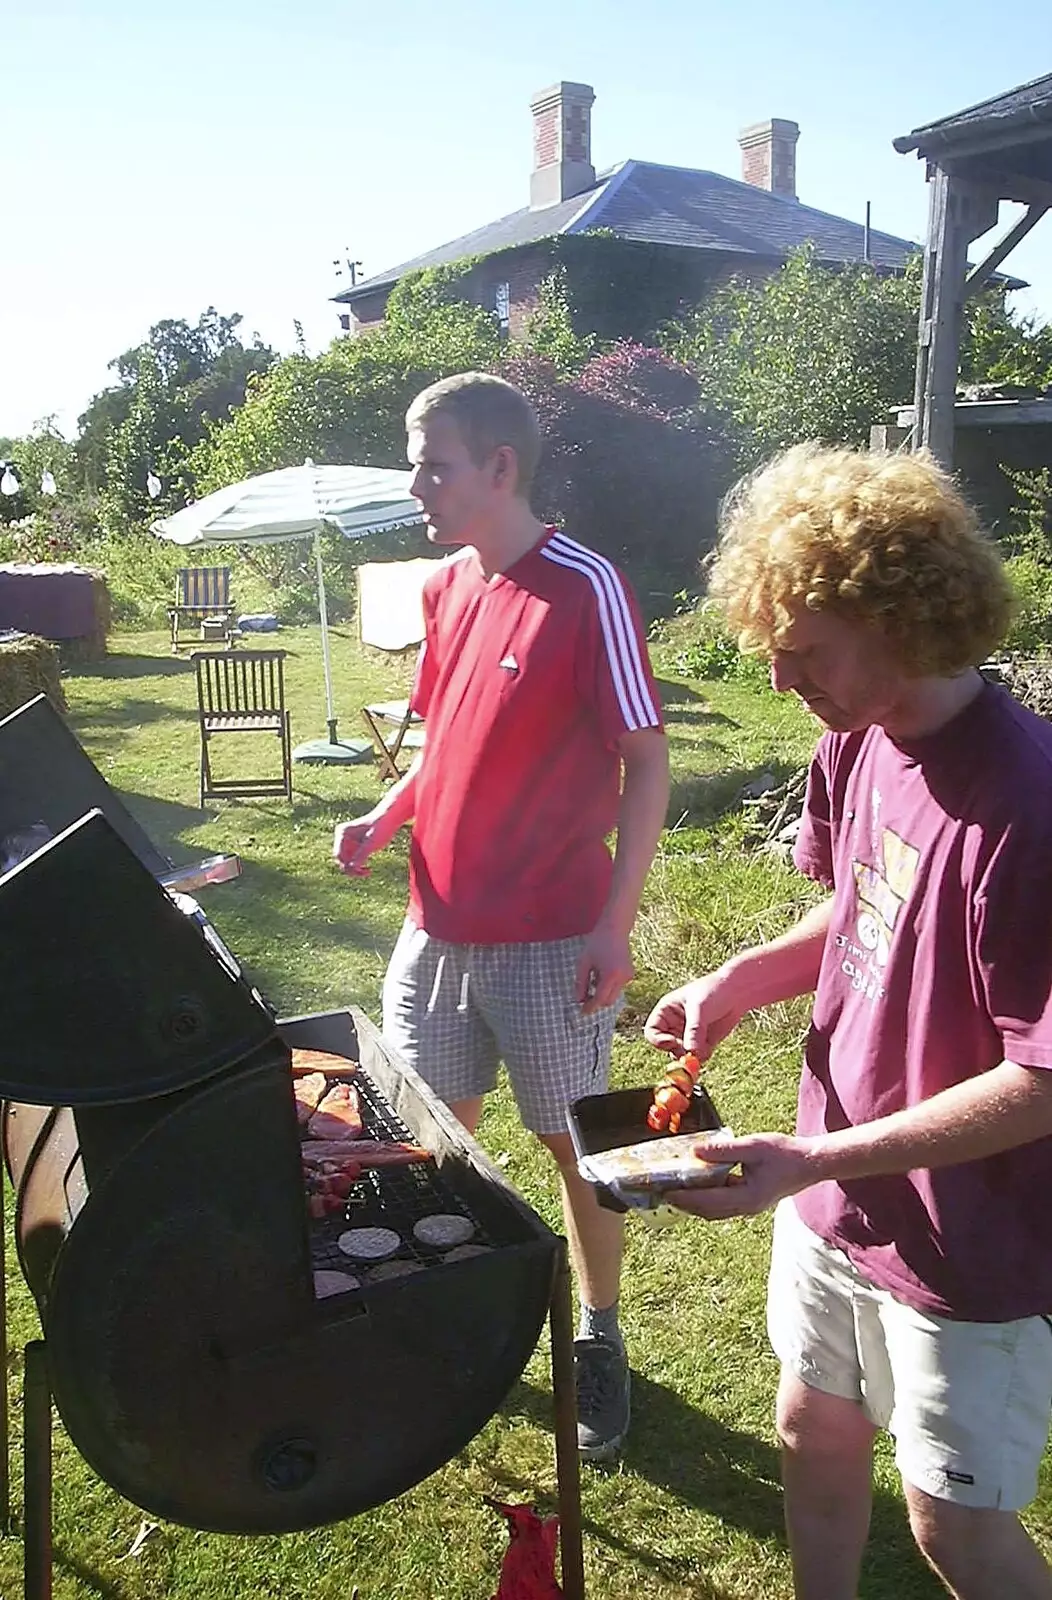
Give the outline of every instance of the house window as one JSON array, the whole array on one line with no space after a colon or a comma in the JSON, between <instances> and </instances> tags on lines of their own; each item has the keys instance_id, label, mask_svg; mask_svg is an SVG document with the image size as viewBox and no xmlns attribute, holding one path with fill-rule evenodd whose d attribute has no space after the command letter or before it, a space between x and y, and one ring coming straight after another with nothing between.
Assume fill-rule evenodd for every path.
<instances>
[{"instance_id":1,"label":"house window","mask_svg":"<svg viewBox=\"0 0 1052 1600\"><path fill-rule=\"evenodd\" d=\"M497 283L495 291L495 310L502 331L508 331L510 324L510 286L508 281Z\"/></svg>"}]
</instances>

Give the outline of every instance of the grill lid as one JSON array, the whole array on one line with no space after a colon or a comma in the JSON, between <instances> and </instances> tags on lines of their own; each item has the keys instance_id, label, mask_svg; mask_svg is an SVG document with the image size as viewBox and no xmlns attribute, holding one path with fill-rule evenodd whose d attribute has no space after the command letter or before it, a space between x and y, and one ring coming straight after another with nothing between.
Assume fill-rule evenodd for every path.
<instances>
[{"instance_id":1,"label":"grill lid","mask_svg":"<svg viewBox=\"0 0 1052 1600\"><path fill-rule=\"evenodd\" d=\"M47 697L41 694L0 721L0 857L4 839L39 830L36 841L57 834L94 807L101 810L132 852L157 877L171 872L171 862L156 847L100 773Z\"/></svg>"},{"instance_id":2,"label":"grill lid","mask_svg":"<svg viewBox=\"0 0 1052 1600\"><path fill-rule=\"evenodd\" d=\"M231 959L218 961L201 926L182 912L99 810L92 811L0 878L0 991L4 996L4 1025L0 1048L0 1096L38 1104L85 1105L137 1100L171 1092L202 1080L239 1061L273 1035L274 1019Z\"/></svg>"}]
</instances>

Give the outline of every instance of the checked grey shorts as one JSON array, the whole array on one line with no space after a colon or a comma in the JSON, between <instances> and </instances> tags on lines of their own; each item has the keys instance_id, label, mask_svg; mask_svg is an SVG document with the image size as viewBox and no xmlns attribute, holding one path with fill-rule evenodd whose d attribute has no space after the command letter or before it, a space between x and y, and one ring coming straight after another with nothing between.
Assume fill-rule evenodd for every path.
<instances>
[{"instance_id":1,"label":"checked grey shorts","mask_svg":"<svg viewBox=\"0 0 1052 1600\"><path fill-rule=\"evenodd\" d=\"M499 1062L506 1065L524 1126L539 1134L566 1133L565 1106L578 1096L606 1091L617 1004L586 1016L575 996L575 968L585 939L488 945L464 945L435 940L406 920L391 958L383 986L383 1036L447 1103L483 1096L495 1087Z\"/></svg>"}]
</instances>

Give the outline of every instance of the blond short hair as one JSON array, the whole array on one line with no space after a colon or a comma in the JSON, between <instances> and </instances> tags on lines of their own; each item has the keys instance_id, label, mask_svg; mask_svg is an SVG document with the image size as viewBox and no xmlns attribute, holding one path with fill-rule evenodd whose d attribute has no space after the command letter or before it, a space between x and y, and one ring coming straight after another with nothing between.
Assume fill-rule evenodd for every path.
<instances>
[{"instance_id":1,"label":"blond short hair","mask_svg":"<svg viewBox=\"0 0 1052 1600\"><path fill-rule=\"evenodd\" d=\"M902 669L913 676L952 675L982 661L1003 638L1011 618L1012 595L998 552L951 479L927 452L887 455L801 444L791 448L739 484L724 505L719 542L712 561L709 592L722 609L743 650L770 655L785 639L795 611L826 611L875 626L888 641Z\"/></svg>"},{"instance_id":2,"label":"blond short hair","mask_svg":"<svg viewBox=\"0 0 1052 1600\"><path fill-rule=\"evenodd\" d=\"M528 494L540 459L541 435L536 411L522 391L506 380L489 374L467 372L443 379L424 389L411 403L405 418L407 430L425 423L428 417L440 413L449 417L455 424L473 462L480 468L499 447L508 446L515 451L517 466L516 492L525 498Z\"/></svg>"}]
</instances>

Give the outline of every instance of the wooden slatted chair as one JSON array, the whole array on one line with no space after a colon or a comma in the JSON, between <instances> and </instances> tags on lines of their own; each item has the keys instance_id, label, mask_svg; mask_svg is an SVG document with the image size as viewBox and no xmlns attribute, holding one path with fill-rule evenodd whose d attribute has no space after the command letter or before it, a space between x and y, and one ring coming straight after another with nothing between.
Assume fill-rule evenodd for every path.
<instances>
[{"instance_id":1,"label":"wooden slatted chair","mask_svg":"<svg viewBox=\"0 0 1052 1600\"><path fill-rule=\"evenodd\" d=\"M176 602L167 608L171 630L171 647L174 654L180 647L180 627L183 623L198 627L202 639L209 631L216 632L215 623L222 623L220 636L230 642L234 642L233 620L236 604L230 597L230 569L226 567L180 569L176 576ZM209 630L206 624L214 624Z\"/></svg>"},{"instance_id":2,"label":"wooden slatted chair","mask_svg":"<svg viewBox=\"0 0 1052 1600\"><path fill-rule=\"evenodd\" d=\"M287 651L195 651L192 658L196 667L200 740L200 803L203 808L207 800L243 796L280 795L292 799L292 770L290 712L286 709L283 664ZM221 734L269 734L277 737L280 746L281 772L218 779L213 776L210 757L210 741Z\"/></svg>"}]
</instances>

